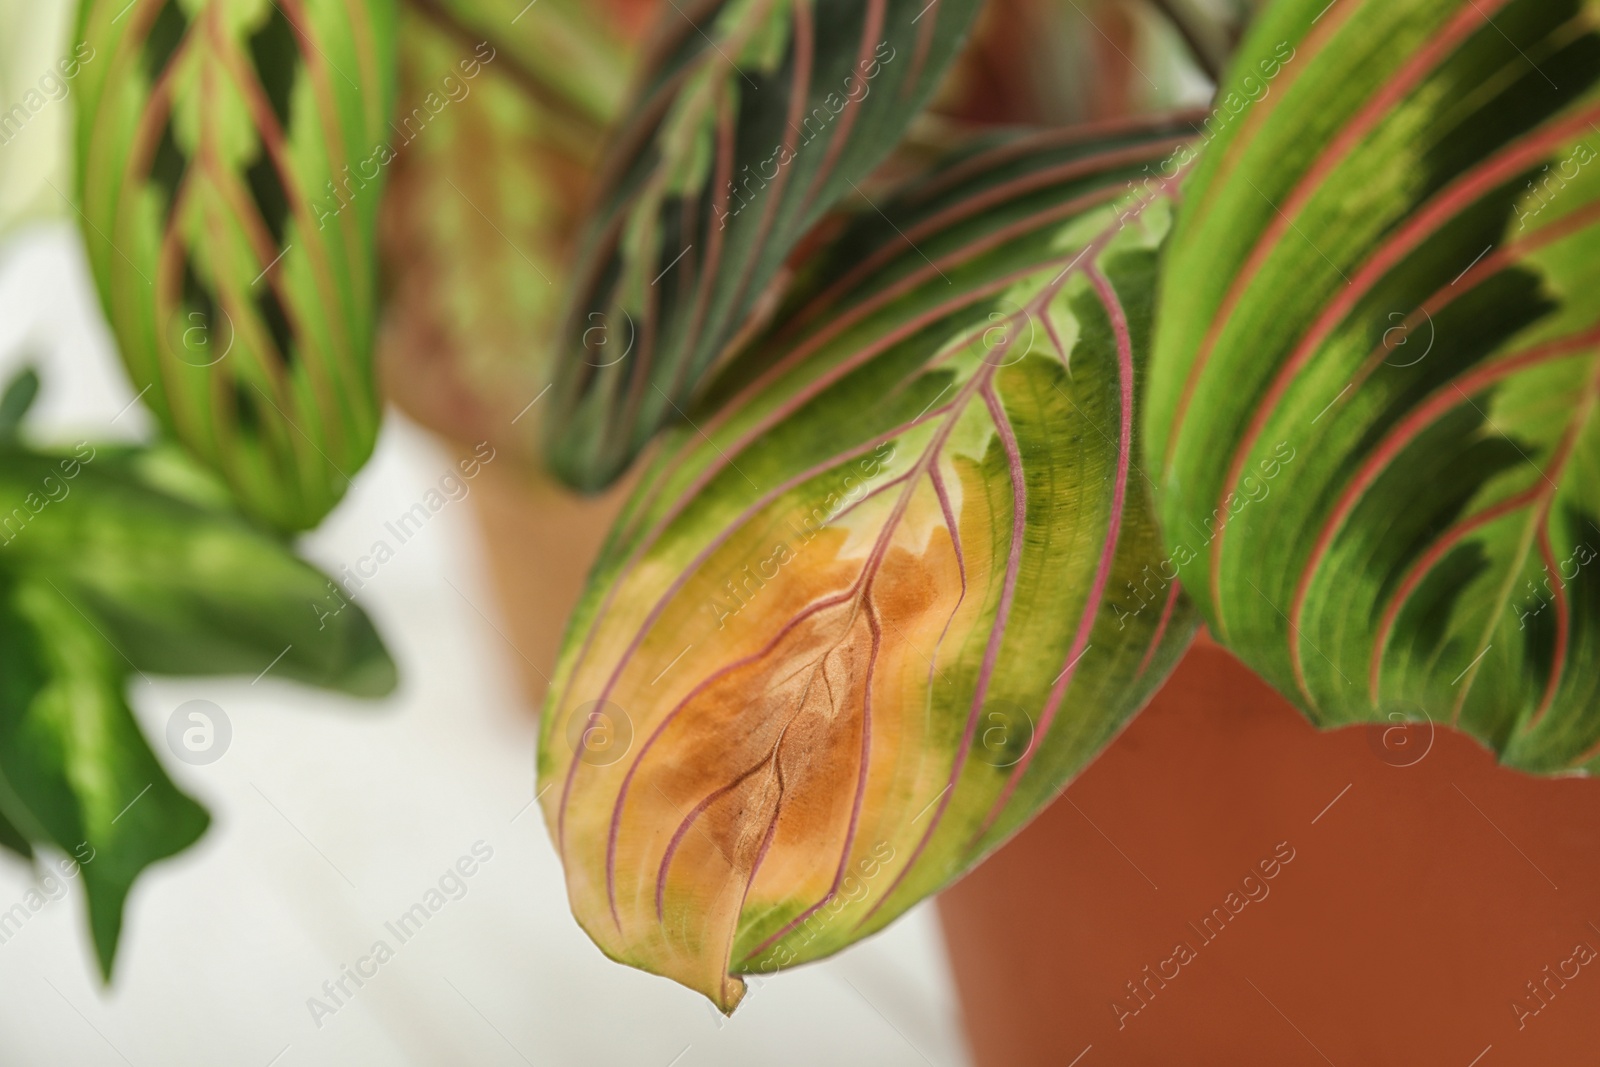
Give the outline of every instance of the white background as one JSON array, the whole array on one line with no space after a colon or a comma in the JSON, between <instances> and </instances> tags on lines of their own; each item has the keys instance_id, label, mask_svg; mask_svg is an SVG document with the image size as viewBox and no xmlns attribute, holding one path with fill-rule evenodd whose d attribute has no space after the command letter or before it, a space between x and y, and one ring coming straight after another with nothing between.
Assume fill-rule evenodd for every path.
<instances>
[{"instance_id":1,"label":"white background","mask_svg":"<svg viewBox=\"0 0 1600 1067\"><path fill-rule=\"evenodd\" d=\"M722 1021L697 994L605 960L570 918L556 856L532 800L535 716L521 695L486 579L470 500L451 503L398 551L360 595L402 668L400 692L378 705L348 700L271 679L134 681L130 691L141 725L176 782L210 808L214 824L196 848L145 873L130 899L113 986L101 987L87 938L80 887L42 909L0 948L0 1064L97 1065L516 1065L953 1065L966 1063L951 984L934 914L925 903L883 934L825 963L796 970L754 988L733 1020ZM125 437L150 431L111 347L72 228L53 223L22 232L0 249L0 374L36 358L45 382L31 424L53 439ZM328 569L352 562L452 466L450 458L429 436L391 412L377 452L340 509L304 544L305 553ZM306 1001L381 938L396 946L385 928L479 840L494 850L461 897L447 905L332 1016L315 1025ZM198 697L224 708L234 732L227 754L208 767L180 764L164 747L166 721L179 704ZM0 912L20 900L37 878L27 864L0 857Z\"/></svg>"}]
</instances>

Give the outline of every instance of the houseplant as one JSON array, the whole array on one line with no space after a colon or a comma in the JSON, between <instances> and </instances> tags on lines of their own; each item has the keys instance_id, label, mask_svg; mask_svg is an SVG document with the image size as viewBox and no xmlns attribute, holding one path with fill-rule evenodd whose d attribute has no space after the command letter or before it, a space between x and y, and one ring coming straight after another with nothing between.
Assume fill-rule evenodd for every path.
<instances>
[{"instance_id":1,"label":"houseplant","mask_svg":"<svg viewBox=\"0 0 1600 1067\"><path fill-rule=\"evenodd\" d=\"M1594 44L1581 11L1509 5L1498 19L1477 4L1276 4L1266 7L1232 61L1207 116L1005 138L970 149L867 210L828 247L796 257L786 302L728 364L668 440L606 549L574 622L544 724L545 803L580 921L608 953L690 983L731 1008L741 973L775 969L853 941L967 868L1036 810L1107 741L1173 661L1198 620L1322 725L1432 719L1475 735L1510 765L1545 773L1581 771L1596 753L1583 653L1593 326L1586 300ZM712 247L716 227L689 230L659 195L677 114L670 111L627 221L606 229L655 243L601 245L603 289L577 309L614 318L625 308L657 346L634 363L567 358L575 418L659 420L704 357L737 331L696 333L698 305L627 284L658 272L724 308L715 267L672 262L691 236ZM723 179L776 138L724 136L707 116L700 173L720 218ZM808 160L795 151L796 176L740 197L738 219L783 217ZM571 473L581 482L603 477L627 443L614 435L579 434L612 450ZM872 20L858 41L911 23ZM576 744L590 718L602 745Z\"/></svg>"},{"instance_id":2,"label":"houseplant","mask_svg":"<svg viewBox=\"0 0 1600 1067\"><path fill-rule=\"evenodd\" d=\"M1585 4L1274 0L1238 40L1233 23L1198 4L1160 4L1217 88L1209 108L1039 130L972 129L925 112L963 52L976 2L751 2L683 5L635 52L631 14L595 32L637 81L630 103L583 85L536 47L524 48L495 122L476 130L444 101L426 117L499 149L539 189L569 191L591 131L610 130L579 232L461 193L458 155L398 152L383 122L407 28L471 39L491 4L346 5L86 4L79 32L110 61L84 67L77 165L87 243L124 356L173 436L225 481L252 523L291 532L318 521L369 450L377 422L372 347L386 329L396 387L462 436L503 439L581 490L601 489L652 452L577 606L543 715L540 795L580 923L609 955L687 983L731 1011L744 973L772 972L852 943L972 867L1049 802L1153 693L1201 624L1318 724L1437 722L1476 736L1509 765L1544 774L1585 771L1600 735L1591 707L1593 315L1582 296L1593 267L1596 36ZM482 301L443 264L475 261L423 223L452 185L460 217L518 218L568 289L560 300L513 282L509 302ZM242 348L225 364L184 346L189 315L213 329L221 313ZM380 308L376 280L384 253L406 292L450 297ZM578 19L573 9L543 4L526 18ZM495 45L468 60L498 76ZM402 193L379 206L390 163ZM443 389L415 389L428 359ZM521 270L485 230L475 240Z\"/></svg>"}]
</instances>

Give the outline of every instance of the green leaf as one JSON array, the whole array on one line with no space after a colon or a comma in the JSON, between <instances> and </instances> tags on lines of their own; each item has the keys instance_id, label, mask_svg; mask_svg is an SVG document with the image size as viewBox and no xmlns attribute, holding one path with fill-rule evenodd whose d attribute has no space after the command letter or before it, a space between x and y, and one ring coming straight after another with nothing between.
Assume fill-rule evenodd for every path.
<instances>
[{"instance_id":1,"label":"green leaf","mask_svg":"<svg viewBox=\"0 0 1600 1067\"><path fill-rule=\"evenodd\" d=\"M0 790L0 813L33 840L52 844L79 862L88 900L91 931L102 972L109 980L128 889L142 869L193 844L208 825L207 813L171 783L141 735L124 698L127 665L78 606L46 579L17 579L8 574L0 579Z\"/></svg>"},{"instance_id":2,"label":"green leaf","mask_svg":"<svg viewBox=\"0 0 1600 1067\"><path fill-rule=\"evenodd\" d=\"M275 675L373 697L393 690L396 670L366 615L342 596L337 586L227 504L222 490L175 452L80 444L70 452L44 453L0 447L0 845L28 855L38 843L59 847L81 866L88 897L91 929L102 970L109 978L127 892L143 868L190 845L205 828L208 816L169 781L126 706L125 690L131 676L149 673Z\"/></svg>"},{"instance_id":3,"label":"green leaf","mask_svg":"<svg viewBox=\"0 0 1600 1067\"><path fill-rule=\"evenodd\" d=\"M950 163L801 267L807 292L719 383L690 428L674 431L613 533L572 622L546 706L540 748L541 797L580 924L609 956L689 984L729 1011L743 994L738 977L824 956L871 933L972 866L1051 800L1150 695L1190 637L1190 614L1162 562L1145 479L1135 466L1133 409L1147 347L1157 250L1167 230L1167 203L1125 189L1192 131L1188 124L1160 122L1091 140L1057 132L995 142Z\"/></svg>"},{"instance_id":4,"label":"green leaf","mask_svg":"<svg viewBox=\"0 0 1600 1067\"><path fill-rule=\"evenodd\" d=\"M28 839L7 820L0 814L0 846L24 858L31 859L35 855L32 846Z\"/></svg>"},{"instance_id":5,"label":"green leaf","mask_svg":"<svg viewBox=\"0 0 1600 1067\"><path fill-rule=\"evenodd\" d=\"M96 55L78 74L77 179L85 241L99 293L133 382L163 423L191 452L226 479L250 513L283 530L314 526L342 496L352 475L370 455L380 417L372 364L376 309L375 228L393 134L387 123L394 96L396 15L393 0L134 0L86 0L79 34Z\"/></svg>"},{"instance_id":6,"label":"green leaf","mask_svg":"<svg viewBox=\"0 0 1600 1067\"><path fill-rule=\"evenodd\" d=\"M555 388L545 413L550 462L560 476L582 489L599 489L616 478L662 425L680 419L718 359L757 327L781 296L784 263L809 228L890 153L956 53L979 5L978 0L866 0L703 0L663 14L663 38L640 95L613 140L579 258L565 325L556 349Z\"/></svg>"},{"instance_id":7,"label":"green leaf","mask_svg":"<svg viewBox=\"0 0 1600 1067\"><path fill-rule=\"evenodd\" d=\"M18 372L6 385L2 396L0 394L0 444L13 442L18 434L22 423L38 394L40 383L38 373L31 365Z\"/></svg>"},{"instance_id":8,"label":"green leaf","mask_svg":"<svg viewBox=\"0 0 1600 1067\"><path fill-rule=\"evenodd\" d=\"M1548 772L1594 767L1600 735L1600 472L1600 306L1593 297L1600 279L1600 40L1593 6L1567 0L1287 0L1268 9L1239 56L1185 195L1164 271L1145 453L1161 474L1160 510L1169 548L1199 557L1183 576L1215 634L1323 725L1427 718L1471 732L1513 766Z\"/></svg>"},{"instance_id":9,"label":"green leaf","mask_svg":"<svg viewBox=\"0 0 1600 1067\"><path fill-rule=\"evenodd\" d=\"M94 616L106 637L136 670L175 674L258 674L270 666L274 674L363 696L383 696L395 688L396 670L369 619L328 579L239 515L200 505L148 484L141 454L128 455L83 444L66 456L0 453L0 567L51 580Z\"/></svg>"},{"instance_id":10,"label":"green leaf","mask_svg":"<svg viewBox=\"0 0 1600 1067\"><path fill-rule=\"evenodd\" d=\"M607 129L618 114L633 67L634 43L595 0L542 0L534 5L486 0L431 0L409 6L401 21L398 132L379 236L388 293L379 352L388 396L420 421L465 443L488 442L531 467L540 464L537 428L545 405L532 405L548 382L550 355L559 322L564 278L581 218L572 208L587 197ZM440 110L426 108L431 93Z\"/></svg>"},{"instance_id":11,"label":"green leaf","mask_svg":"<svg viewBox=\"0 0 1600 1067\"><path fill-rule=\"evenodd\" d=\"M631 74L631 48L626 46L641 33L635 5L626 0L541 0L537 5L521 0L409 0L402 38L420 39L423 25L432 26L437 46L449 41L456 52L486 42L500 65L499 73L513 81L548 126L559 126L565 135L592 134L607 127L620 113Z\"/></svg>"}]
</instances>

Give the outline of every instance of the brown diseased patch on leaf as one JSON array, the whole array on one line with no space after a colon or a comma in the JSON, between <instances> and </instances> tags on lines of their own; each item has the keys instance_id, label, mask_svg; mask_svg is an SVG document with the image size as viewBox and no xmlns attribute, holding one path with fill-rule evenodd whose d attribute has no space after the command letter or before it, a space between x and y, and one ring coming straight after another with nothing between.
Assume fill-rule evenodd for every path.
<instances>
[{"instance_id":1,"label":"brown diseased patch on leaf","mask_svg":"<svg viewBox=\"0 0 1600 1067\"><path fill-rule=\"evenodd\" d=\"M727 972L761 956L839 896L841 882L854 863L887 843L908 852L910 840L875 822L885 796L920 790L949 768L925 766L919 742L929 729L922 699L906 707L900 694L921 691L935 651L963 597L959 564L929 481L907 481L793 549L787 561L720 630L705 606L722 571L716 552L667 604L649 636L671 635L618 667L615 655L633 634L601 633L611 656L599 655L568 692L595 694L613 671L617 680L606 697L631 716L635 747L617 764L597 768L576 760L563 847L580 919L602 945L626 946L630 961L703 989L721 988L724 1008L737 1004L743 986ZM693 644L667 685L653 681L677 650L665 651L671 641ZM606 805L575 799L589 790L616 798ZM757 519L746 528L771 529Z\"/></svg>"}]
</instances>

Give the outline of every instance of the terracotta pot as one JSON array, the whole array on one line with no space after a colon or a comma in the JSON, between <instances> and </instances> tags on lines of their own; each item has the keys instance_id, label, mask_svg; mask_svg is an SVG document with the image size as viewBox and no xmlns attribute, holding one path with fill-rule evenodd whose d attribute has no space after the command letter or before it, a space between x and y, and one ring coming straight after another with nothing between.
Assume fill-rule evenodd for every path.
<instances>
[{"instance_id":1,"label":"terracotta pot","mask_svg":"<svg viewBox=\"0 0 1600 1067\"><path fill-rule=\"evenodd\" d=\"M489 568L512 660L523 677L525 691L536 708L541 704L558 655L566 621L581 594L600 547L631 488L631 478L597 497L579 497L542 475L508 462L485 466L477 489L473 494Z\"/></svg>"},{"instance_id":2,"label":"terracotta pot","mask_svg":"<svg viewBox=\"0 0 1600 1067\"><path fill-rule=\"evenodd\" d=\"M1480 745L1447 729L1356 727L1321 734L1229 654L1204 641L1194 647L1153 702L1052 808L939 901L969 1034L980 1065L1361 1065L1588 1065L1600 1060L1600 814L1600 782L1536 779L1501 768Z\"/></svg>"},{"instance_id":3,"label":"terracotta pot","mask_svg":"<svg viewBox=\"0 0 1600 1067\"><path fill-rule=\"evenodd\" d=\"M969 1037L981 1067L1136 1065L1415 1065L1559 1067L1599 1062L1600 961L1577 963L1600 935L1600 782L1536 779L1497 767L1488 751L1446 728L1360 727L1321 734L1247 669L1202 637L1152 703L1055 805L939 900ZM562 626L625 490L585 502L514 469L490 467L475 494L508 640L537 704L554 663Z\"/></svg>"}]
</instances>

